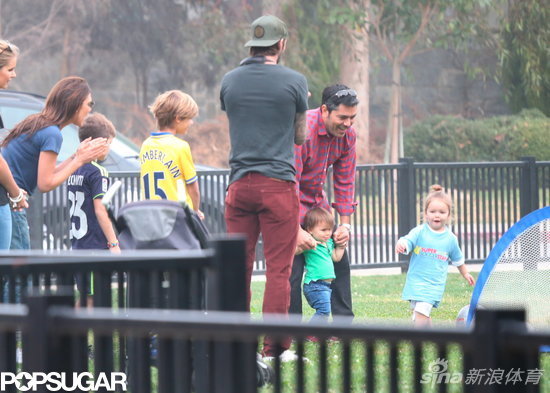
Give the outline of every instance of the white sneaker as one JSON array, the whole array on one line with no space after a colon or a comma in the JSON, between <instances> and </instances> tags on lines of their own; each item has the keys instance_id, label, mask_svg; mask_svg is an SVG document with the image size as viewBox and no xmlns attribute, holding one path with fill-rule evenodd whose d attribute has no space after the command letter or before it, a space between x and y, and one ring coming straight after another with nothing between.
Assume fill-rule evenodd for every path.
<instances>
[{"instance_id":1,"label":"white sneaker","mask_svg":"<svg viewBox=\"0 0 550 393\"><path fill-rule=\"evenodd\" d=\"M284 363L294 361L296 361L300 359L296 353L295 351L289 350L285 350L279 357L280 361ZM265 361L273 361L275 357L271 356L266 356L262 358ZM303 356L302 361L307 362L311 361L307 358Z\"/></svg>"}]
</instances>

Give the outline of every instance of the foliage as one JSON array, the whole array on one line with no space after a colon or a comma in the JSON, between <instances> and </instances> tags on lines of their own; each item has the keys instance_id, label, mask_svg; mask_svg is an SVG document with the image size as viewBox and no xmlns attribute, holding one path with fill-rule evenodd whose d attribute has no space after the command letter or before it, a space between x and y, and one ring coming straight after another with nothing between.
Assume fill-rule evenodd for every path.
<instances>
[{"instance_id":1,"label":"foliage","mask_svg":"<svg viewBox=\"0 0 550 393\"><path fill-rule=\"evenodd\" d=\"M550 18L550 8L547 3L536 0L514 0L509 3L508 19L504 26L502 34L502 47L500 53L502 82L507 91L507 97L513 110L518 111L524 108L537 108L543 111L546 115L550 115L550 69L547 65L550 61L550 30L547 25Z\"/></svg>"},{"instance_id":2,"label":"foliage","mask_svg":"<svg viewBox=\"0 0 550 393\"><path fill-rule=\"evenodd\" d=\"M470 45L474 36L477 40L482 37L487 25L486 15L493 0L373 0L369 16L370 28L374 41L386 61L391 64L392 74L387 125L385 161L396 162L401 149L402 129L400 125L402 121L401 72L406 59L415 54L436 47L456 49Z\"/></svg>"},{"instance_id":3,"label":"foliage","mask_svg":"<svg viewBox=\"0 0 550 393\"><path fill-rule=\"evenodd\" d=\"M342 55L342 44L344 39L343 26L345 21L334 17L339 10L338 3L341 1L314 0L306 2L295 0L284 10L284 18L292 28L289 48L287 52L288 60L287 65L307 75L309 89L312 94L309 107L319 106L322 90L328 85L340 82L334 78L339 75L340 62ZM296 36L292 37L293 31Z\"/></svg>"},{"instance_id":4,"label":"foliage","mask_svg":"<svg viewBox=\"0 0 550 393\"><path fill-rule=\"evenodd\" d=\"M547 133L550 128L550 119L537 110L525 110L514 116L500 116L484 119L472 120L450 116L432 116L412 126L409 131L405 133L405 155L422 162L457 162L480 161L505 161L516 160L523 156L534 156L538 160L550 160L550 140Z\"/></svg>"}]
</instances>

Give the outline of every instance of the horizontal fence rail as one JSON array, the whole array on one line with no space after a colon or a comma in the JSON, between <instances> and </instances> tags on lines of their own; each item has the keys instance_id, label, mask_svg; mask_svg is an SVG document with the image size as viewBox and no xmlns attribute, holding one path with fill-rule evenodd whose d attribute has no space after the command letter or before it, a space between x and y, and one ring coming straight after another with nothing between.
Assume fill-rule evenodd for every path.
<instances>
[{"instance_id":1,"label":"horizontal fence rail","mask_svg":"<svg viewBox=\"0 0 550 393\"><path fill-rule=\"evenodd\" d=\"M440 184L452 194L455 205L453 217L452 230L457 234L467 262L482 262L503 233L523 216L534 210L550 204L550 162L538 162L528 156L520 161L505 162L449 163L417 163L406 157L397 164L387 165L359 165L356 172L355 195L358 206L352 218L352 236L349 243L349 250L352 268L403 266L406 256L394 254L396 240L421 222L423 198L432 184ZM33 197L29 214L32 247L39 249L65 249L70 247L68 210L65 184L57 189L44 195L38 194ZM201 196L201 208L205 214L205 223L212 233L225 233L225 222L223 217L225 192L228 184L228 170L198 171ZM123 184L114 201L115 210L126 203L140 198L138 173L111 173L111 178L121 180ZM263 272L265 268L261 238L257 247L256 272ZM330 169L326 189L328 197L332 198L332 176Z\"/></svg>"},{"instance_id":2,"label":"horizontal fence rail","mask_svg":"<svg viewBox=\"0 0 550 393\"><path fill-rule=\"evenodd\" d=\"M138 339L118 333L107 337L92 332L71 339L68 343L52 339L59 346L53 355L35 348L47 327L44 320L37 320L48 306L59 304L79 307L89 313L92 307L109 307L111 313L119 311L123 314L134 308L146 309L164 312L178 310L211 310L244 311L246 307L244 256L244 238L236 236L213 239L208 250L142 250L116 255L106 252L93 255L86 252L68 252L46 253L37 251L0 253L0 276L3 303L23 303L28 295L35 301L31 305L40 314L25 321L26 306L19 304L0 304L0 370L15 372L19 367L36 372L46 372L51 362L58 361L66 365L71 364L79 365L87 370L92 353L94 372L110 370L126 370L133 379L134 386L144 386L150 378L149 367L144 361L159 348L155 332L149 329L147 337ZM189 350L192 358L205 358L207 349L204 342L195 341ZM196 374L200 381L206 381L208 369L201 364L191 364L188 371ZM53 321L51 327L62 330L57 321ZM75 288L75 282L80 278L80 288ZM67 345L74 345L74 352L68 349ZM90 339L93 343L93 351L89 347ZM53 299L50 303L45 303L48 298ZM133 392L141 391L136 387ZM24 335L17 333L21 329Z\"/></svg>"},{"instance_id":3,"label":"horizontal fence rail","mask_svg":"<svg viewBox=\"0 0 550 393\"><path fill-rule=\"evenodd\" d=\"M71 309L62 296L31 297L27 306L0 306L0 343L11 343L15 336L14 325L23 330L25 355L22 370L30 372L91 373L124 374L133 393L164 392L204 392L245 393L258 391L257 342L264 334L282 340L292 336L299 360L287 365L276 359L270 363L270 384L262 392L393 392L450 391L475 392L546 392L550 388L549 377L543 374L550 355L541 351L541 346L550 344L550 332L531 332L526 328L524 311L505 311L479 310L474 330L440 329L417 329L357 324L336 320L329 324L315 323L304 324L297 320L266 319L254 320L244 313L213 312L209 313L134 309L118 312L102 308L89 311ZM95 371L84 355L90 330L98 340L122 336L134 342L136 350L128 355L146 377L131 370L116 368L110 359L113 353L104 353L100 359L94 359ZM190 372L192 363L197 370L200 364L208 366L201 388L197 374ZM150 331L156 333L157 351L153 354L150 346ZM319 338L319 343L305 342L305 338L313 335ZM204 352L193 352L193 347L204 343ZM0 371L14 371L8 368L0 362ZM116 385L116 391L127 391Z\"/></svg>"}]
</instances>

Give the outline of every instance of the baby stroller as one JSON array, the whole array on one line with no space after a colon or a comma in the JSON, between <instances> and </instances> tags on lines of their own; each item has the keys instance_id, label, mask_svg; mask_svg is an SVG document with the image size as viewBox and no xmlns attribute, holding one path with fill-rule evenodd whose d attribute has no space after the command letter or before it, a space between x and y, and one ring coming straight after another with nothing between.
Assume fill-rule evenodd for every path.
<instances>
[{"instance_id":1,"label":"baby stroller","mask_svg":"<svg viewBox=\"0 0 550 393\"><path fill-rule=\"evenodd\" d=\"M112 211L108 209L117 231L121 249L125 250L164 249L193 250L208 248L209 232L201 219L186 203L164 200L145 200L126 204L119 209L116 220ZM206 343L198 341L193 344L194 376L207 375L208 359ZM170 283L170 278L165 275L151 279L160 281L158 287L163 292L158 299L152 299L146 306L158 308L169 307L168 290ZM261 387L273 381L273 369L257 357L257 386ZM134 293L132 279L131 275L128 279L128 307L143 307L143 304L132 304L132 299L143 298L142 294ZM151 351L151 357L154 363L157 353L157 337L153 334L150 341ZM104 198L104 203L108 205L112 196L121 185L115 182ZM191 304L189 308L207 309L204 295L198 304ZM199 292L206 293L206 279L201 277L196 284L200 285ZM200 391L205 391L204 387L199 386L201 378L194 378L193 385Z\"/></svg>"}]
</instances>

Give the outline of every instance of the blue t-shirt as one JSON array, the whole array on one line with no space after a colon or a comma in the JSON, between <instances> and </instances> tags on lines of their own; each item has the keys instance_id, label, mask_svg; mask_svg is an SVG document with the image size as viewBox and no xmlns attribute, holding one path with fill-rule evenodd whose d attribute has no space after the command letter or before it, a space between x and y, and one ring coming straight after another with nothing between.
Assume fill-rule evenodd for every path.
<instances>
[{"instance_id":1,"label":"blue t-shirt","mask_svg":"<svg viewBox=\"0 0 550 393\"><path fill-rule=\"evenodd\" d=\"M2 149L2 154L9 166L15 180L18 186L26 190L29 194L33 193L37 185L37 177L39 157L42 151L50 151L59 154L63 139L61 132L58 126L52 125L39 130L31 136L24 134L17 137L11 141Z\"/></svg>"},{"instance_id":2,"label":"blue t-shirt","mask_svg":"<svg viewBox=\"0 0 550 393\"><path fill-rule=\"evenodd\" d=\"M73 249L107 249L107 240L100 226L95 213L94 200L103 197L109 186L108 174L107 170L95 162L84 165L68 178L68 197L70 204L70 236Z\"/></svg>"},{"instance_id":3,"label":"blue t-shirt","mask_svg":"<svg viewBox=\"0 0 550 393\"><path fill-rule=\"evenodd\" d=\"M464 256L459 246L457 237L447 228L442 232L436 232L431 229L428 224L423 224L414 228L403 238L407 243L407 253L412 250L412 254L404 288L401 299L420 301L435 304L441 301L446 283L449 262L456 266L464 264Z\"/></svg>"}]
</instances>

